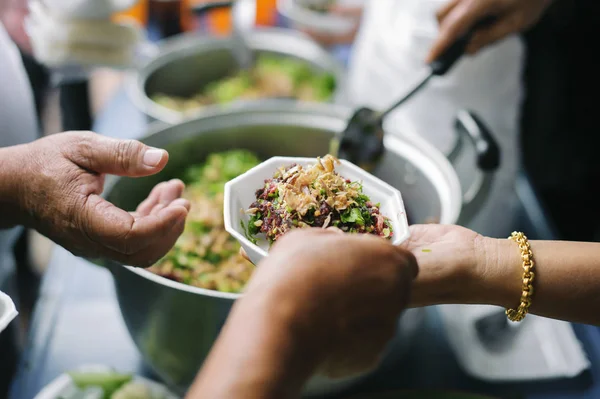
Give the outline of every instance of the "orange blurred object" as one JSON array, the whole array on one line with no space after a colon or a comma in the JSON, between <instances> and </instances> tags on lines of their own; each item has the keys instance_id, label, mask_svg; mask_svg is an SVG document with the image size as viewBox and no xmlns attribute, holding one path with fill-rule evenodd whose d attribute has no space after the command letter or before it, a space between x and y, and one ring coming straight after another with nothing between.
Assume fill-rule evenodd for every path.
<instances>
[{"instance_id":1,"label":"orange blurred object","mask_svg":"<svg viewBox=\"0 0 600 399\"><path fill-rule=\"evenodd\" d=\"M276 6L277 0L257 0L257 19L256 23L260 26L273 26L276 24L277 16Z\"/></svg>"},{"instance_id":2,"label":"orange blurred object","mask_svg":"<svg viewBox=\"0 0 600 399\"><path fill-rule=\"evenodd\" d=\"M221 36L230 34L231 30L231 13L230 9L225 8L221 9L216 9L208 12L205 20L208 24L207 31L213 34ZM273 26L276 22L276 0L257 0L256 24L262 26ZM182 26L185 31L194 31L200 28L198 20L191 11L192 6L212 1L210 0L182 0Z\"/></svg>"},{"instance_id":3,"label":"orange blurred object","mask_svg":"<svg viewBox=\"0 0 600 399\"><path fill-rule=\"evenodd\" d=\"M139 23L143 26L147 26L148 22L149 14L148 0L139 0L134 6L127 10L117 13L113 15L113 20L117 22L125 20L133 19Z\"/></svg>"},{"instance_id":4,"label":"orange blurred object","mask_svg":"<svg viewBox=\"0 0 600 399\"><path fill-rule=\"evenodd\" d=\"M229 35L231 31L232 21L230 9L218 9L211 11L208 16L208 20L210 25L210 32L218 36L225 36Z\"/></svg>"}]
</instances>

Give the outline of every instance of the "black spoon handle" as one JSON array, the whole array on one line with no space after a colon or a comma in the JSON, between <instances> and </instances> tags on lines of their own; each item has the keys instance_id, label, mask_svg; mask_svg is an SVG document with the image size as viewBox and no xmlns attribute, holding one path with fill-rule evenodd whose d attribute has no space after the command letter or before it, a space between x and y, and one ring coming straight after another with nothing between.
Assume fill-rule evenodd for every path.
<instances>
[{"instance_id":1,"label":"black spoon handle","mask_svg":"<svg viewBox=\"0 0 600 399\"><path fill-rule=\"evenodd\" d=\"M451 45L436 59L430 63L432 75L439 76L444 75L464 53L469 43L475 32L482 28L491 26L497 21L497 17L488 16L478 22L467 31L464 35L460 37Z\"/></svg>"},{"instance_id":2,"label":"black spoon handle","mask_svg":"<svg viewBox=\"0 0 600 399\"><path fill-rule=\"evenodd\" d=\"M382 112L378 114L377 118L378 124L392 111L412 97L413 95L421 90L432 76L440 76L445 74L463 54L473 35L476 31L484 27L490 26L497 21L497 17L486 17L477 23L464 35L458 39L440 56L429 64L430 68L426 75L420 78L410 91L392 105Z\"/></svg>"}]
</instances>

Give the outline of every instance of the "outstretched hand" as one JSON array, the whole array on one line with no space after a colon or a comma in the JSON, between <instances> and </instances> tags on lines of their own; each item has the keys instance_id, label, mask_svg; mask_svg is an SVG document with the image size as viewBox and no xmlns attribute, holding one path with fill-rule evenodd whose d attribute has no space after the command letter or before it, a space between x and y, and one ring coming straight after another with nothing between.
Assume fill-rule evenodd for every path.
<instances>
[{"instance_id":1,"label":"outstretched hand","mask_svg":"<svg viewBox=\"0 0 600 399\"><path fill-rule=\"evenodd\" d=\"M461 297L461 290L486 269L487 262L486 255L487 239L477 233L464 227L453 225L426 224L410 226L411 235L401 246L415 255L419 268L419 275L413 285L412 294L409 306L416 307L447 303L457 303ZM464 301L470 301L466 297Z\"/></svg>"},{"instance_id":2,"label":"outstretched hand","mask_svg":"<svg viewBox=\"0 0 600 399\"><path fill-rule=\"evenodd\" d=\"M162 170L168 161L168 153L163 150L149 147L138 141L113 139L89 132L70 132L50 136L26 145L15 147L11 152L14 162L18 164L15 186L19 194L15 198L25 215L25 222L75 254L90 257L105 257L129 265L145 267L152 265L170 249L183 231L185 221L190 205L188 201L180 198L184 185L179 179L161 183L154 188L147 199L141 203L135 212L128 212L115 206L100 196L103 190L105 174L134 177L141 177L155 174Z\"/></svg>"}]
</instances>

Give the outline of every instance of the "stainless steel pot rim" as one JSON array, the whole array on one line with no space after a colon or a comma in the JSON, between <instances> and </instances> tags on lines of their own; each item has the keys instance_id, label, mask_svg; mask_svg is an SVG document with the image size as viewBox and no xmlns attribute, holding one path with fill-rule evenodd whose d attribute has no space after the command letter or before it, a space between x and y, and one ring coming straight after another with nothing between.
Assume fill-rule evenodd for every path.
<instances>
[{"instance_id":1,"label":"stainless steel pot rim","mask_svg":"<svg viewBox=\"0 0 600 399\"><path fill-rule=\"evenodd\" d=\"M126 80L126 89L131 99L138 108L151 117L170 123L175 123L190 117L196 117L207 114L224 107L223 105L210 105L187 116L158 104L148 97L144 89L146 80L152 73L177 59L181 54L198 53L220 49L233 48L235 39L231 37L217 37L192 33L186 33L159 42L155 56L147 60L138 70L127 75ZM337 95L341 96L346 78L346 72L341 64L321 46L305 34L295 30L281 28L263 27L248 34L248 42L251 47L258 50L274 52L298 57L317 64L335 74L337 87L336 91Z\"/></svg>"},{"instance_id":2,"label":"stainless steel pot rim","mask_svg":"<svg viewBox=\"0 0 600 399\"><path fill-rule=\"evenodd\" d=\"M299 125L336 131L341 131L352 113L353 109L340 105L285 102L278 100L267 100L259 102L235 103L224 109L214 109L206 112L200 117L187 118L178 125L193 125L201 121L207 126L213 124L220 127L239 126L239 118L246 118L252 122L247 125L264 123L270 121L285 125L284 120L289 119L295 127ZM461 186L451 164L442 153L424 139L412 133L404 135L399 132L386 131L385 146L401 156L417 167L432 182L440 198L441 209L440 224L455 224L461 212L462 202ZM159 284L190 293L228 300L235 300L241 297L243 293L228 293L200 288L181 283L159 276L144 269L128 266L124 266L130 271ZM160 122L142 141L152 140L154 136L175 127ZM114 179L107 183L107 192L111 189ZM302 123L302 116L314 119L310 124L307 119Z\"/></svg>"}]
</instances>

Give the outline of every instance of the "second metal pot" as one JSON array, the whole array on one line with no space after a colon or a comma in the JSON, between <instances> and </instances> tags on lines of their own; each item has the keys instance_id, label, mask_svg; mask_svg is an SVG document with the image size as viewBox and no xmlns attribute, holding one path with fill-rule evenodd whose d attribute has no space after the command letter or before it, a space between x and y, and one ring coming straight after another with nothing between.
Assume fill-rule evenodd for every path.
<instances>
[{"instance_id":1,"label":"second metal pot","mask_svg":"<svg viewBox=\"0 0 600 399\"><path fill-rule=\"evenodd\" d=\"M127 86L131 99L138 108L152 119L168 123L176 123L185 119L183 114L160 105L151 99L152 94L163 93L168 95L185 96L191 95L202 89L207 83L223 78L237 69L237 62L231 51L235 51L236 41L235 37L214 37L191 33L176 36L166 40L153 50L153 54L145 55L149 60L128 78ZM335 58L306 35L288 29L264 28L247 33L245 39L248 46L256 53L269 53L304 60L313 66L316 71L333 73L337 85L332 102L343 97L345 78L344 68ZM206 107L198 111L198 115L209 113L229 105L215 105ZM278 100L284 102L294 102L294 100Z\"/></svg>"}]
</instances>

